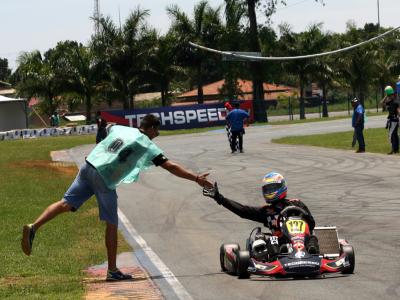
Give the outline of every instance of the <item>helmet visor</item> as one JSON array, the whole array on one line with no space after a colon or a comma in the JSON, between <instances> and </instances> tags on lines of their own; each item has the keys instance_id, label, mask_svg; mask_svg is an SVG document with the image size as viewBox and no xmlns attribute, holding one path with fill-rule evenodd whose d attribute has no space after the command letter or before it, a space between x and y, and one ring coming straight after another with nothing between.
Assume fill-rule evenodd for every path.
<instances>
[{"instance_id":1,"label":"helmet visor","mask_svg":"<svg viewBox=\"0 0 400 300\"><path fill-rule=\"evenodd\" d=\"M267 184L262 187L263 194L270 194L275 192L279 190L283 185L282 183L269 183L271 184Z\"/></svg>"}]
</instances>

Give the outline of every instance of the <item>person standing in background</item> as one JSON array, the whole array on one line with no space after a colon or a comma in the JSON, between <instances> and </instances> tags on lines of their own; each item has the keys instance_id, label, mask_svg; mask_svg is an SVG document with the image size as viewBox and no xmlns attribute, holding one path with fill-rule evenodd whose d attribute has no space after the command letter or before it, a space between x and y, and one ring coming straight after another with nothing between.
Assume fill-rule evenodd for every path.
<instances>
[{"instance_id":1,"label":"person standing in background","mask_svg":"<svg viewBox=\"0 0 400 300\"><path fill-rule=\"evenodd\" d=\"M359 100L360 99L354 98L351 102L353 109L354 109L352 119L352 126L354 129L354 136L356 139L358 143L358 149L355 153L364 153L365 151L365 143L363 134L364 124L364 115L365 111L362 105ZM355 140L353 137L353 146L352 144L353 148L355 144Z\"/></svg>"},{"instance_id":2,"label":"person standing in background","mask_svg":"<svg viewBox=\"0 0 400 300\"><path fill-rule=\"evenodd\" d=\"M245 120L249 118L249 114L245 111L241 109L240 108L240 104L241 103L238 102L234 103L234 109L228 114L226 118L227 122L231 129L232 136L231 145L231 153L234 153L236 150L236 144L237 138L239 141L239 150L242 154L243 152L243 139L244 129L243 124Z\"/></svg>"},{"instance_id":3,"label":"person standing in background","mask_svg":"<svg viewBox=\"0 0 400 300\"><path fill-rule=\"evenodd\" d=\"M58 127L60 123L60 119L59 115L57 111L54 111L50 118L50 125L53 127Z\"/></svg>"},{"instance_id":4,"label":"person standing in background","mask_svg":"<svg viewBox=\"0 0 400 300\"><path fill-rule=\"evenodd\" d=\"M391 152L388 153L389 155L394 154L399 152L399 139L398 135L399 119L398 111L399 107L399 103L395 99L395 95L394 90L391 86L387 86L384 91L385 91L385 97L379 102L386 106L388 113L386 128L389 130L388 134L391 144L392 148Z\"/></svg>"},{"instance_id":5,"label":"person standing in background","mask_svg":"<svg viewBox=\"0 0 400 300\"><path fill-rule=\"evenodd\" d=\"M232 139L232 135L230 126L227 122L226 127L227 135L228 139L229 147L231 147ZM233 110L233 108L229 101L227 101L224 105L226 116L230 113L229 112ZM239 148L238 143L236 143L235 149L238 150Z\"/></svg>"},{"instance_id":6,"label":"person standing in background","mask_svg":"<svg viewBox=\"0 0 400 300\"><path fill-rule=\"evenodd\" d=\"M96 140L96 144L100 143L100 142L106 138L107 134L107 128L106 130L107 125L107 121L101 116L101 112L99 110L97 113L96 119L97 129Z\"/></svg>"},{"instance_id":7,"label":"person standing in background","mask_svg":"<svg viewBox=\"0 0 400 300\"><path fill-rule=\"evenodd\" d=\"M399 74L398 80L396 84L396 90L397 96L397 100L400 101L400 76Z\"/></svg>"}]
</instances>

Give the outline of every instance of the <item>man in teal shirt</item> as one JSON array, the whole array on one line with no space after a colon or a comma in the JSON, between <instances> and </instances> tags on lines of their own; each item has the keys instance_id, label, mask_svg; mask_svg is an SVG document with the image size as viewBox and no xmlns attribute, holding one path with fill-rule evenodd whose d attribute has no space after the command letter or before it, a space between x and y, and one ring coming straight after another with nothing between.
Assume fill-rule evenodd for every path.
<instances>
[{"instance_id":1,"label":"man in teal shirt","mask_svg":"<svg viewBox=\"0 0 400 300\"><path fill-rule=\"evenodd\" d=\"M122 273L116 266L118 224L116 187L121 183L128 183L137 181L140 172L147 169L153 165L160 166L176 176L196 182L202 187L210 187L214 185L206 178L210 173L196 174L186 169L180 165L167 159L161 150L151 140L160 135L158 131L160 124L159 119L153 115L149 114L142 121L139 129L121 126L114 126L107 137L95 147L86 159L86 163L81 168L76 178L61 200L47 207L35 222L24 226L21 244L23 252L27 255L31 254L33 241L35 234L40 227L61 213L78 210L80 206L92 196L96 196L99 207L99 213L100 219L106 222L106 229L105 238L108 260L107 280L112 281L132 279L131 275Z\"/></svg>"}]
</instances>

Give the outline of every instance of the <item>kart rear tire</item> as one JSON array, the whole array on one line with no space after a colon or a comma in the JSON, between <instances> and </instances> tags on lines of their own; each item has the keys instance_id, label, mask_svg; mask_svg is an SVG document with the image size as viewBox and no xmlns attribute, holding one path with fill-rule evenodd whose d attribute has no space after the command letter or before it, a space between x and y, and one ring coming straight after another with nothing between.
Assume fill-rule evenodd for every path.
<instances>
[{"instance_id":1,"label":"kart rear tire","mask_svg":"<svg viewBox=\"0 0 400 300\"><path fill-rule=\"evenodd\" d=\"M248 279L250 276L250 274L247 269L248 269L250 262L250 255L249 251L242 250L244 251L238 251L237 264L237 275L239 279Z\"/></svg>"},{"instance_id":2,"label":"kart rear tire","mask_svg":"<svg viewBox=\"0 0 400 300\"><path fill-rule=\"evenodd\" d=\"M226 272L231 272L225 266L224 260L226 249L227 245L228 246L234 250L235 252L239 252L240 248L239 244L225 243L220 246L220 263L221 271ZM235 271L236 269L236 263L235 261L234 265Z\"/></svg>"},{"instance_id":3,"label":"kart rear tire","mask_svg":"<svg viewBox=\"0 0 400 300\"><path fill-rule=\"evenodd\" d=\"M347 255L349 262L349 266L342 270L342 274L350 274L354 273L355 265L355 257L354 248L350 245L346 245L346 249L345 247L344 249L342 245L342 251Z\"/></svg>"}]
</instances>

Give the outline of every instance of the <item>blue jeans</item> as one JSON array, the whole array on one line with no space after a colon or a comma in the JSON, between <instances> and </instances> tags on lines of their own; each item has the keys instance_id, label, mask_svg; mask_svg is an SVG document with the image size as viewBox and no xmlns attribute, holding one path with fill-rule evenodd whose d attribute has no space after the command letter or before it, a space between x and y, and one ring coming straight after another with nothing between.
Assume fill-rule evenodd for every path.
<instances>
[{"instance_id":1,"label":"blue jeans","mask_svg":"<svg viewBox=\"0 0 400 300\"><path fill-rule=\"evenodd\" d=\"M87 163L85 163L81 168L73 183L71 185L65 194L63 200L70 205L71 205L74 211L78 210L81 205L95 194L99 207L99 215L100 219L109 223L116 225L118 224L117 203L117 198L116 190L112 190L107 187L96 169Z\"/></svg>"},{"instance_id":2,"label":"blue jeans","mask_svg":"<svg viewBox=\"0 0 400 300\"><path fill-rule=\"evenodd\" d=\"M354 129L356 134L357 141L359 146L359 150L365 150L365 143L363 133L364 126L362 125L358 126L357 125Z\"/></svg>"}]
</instances>

